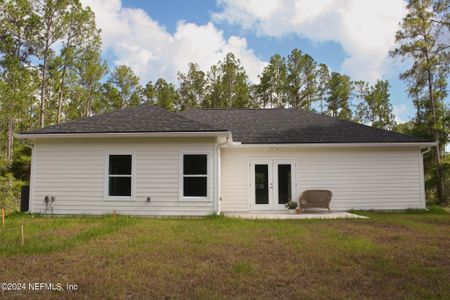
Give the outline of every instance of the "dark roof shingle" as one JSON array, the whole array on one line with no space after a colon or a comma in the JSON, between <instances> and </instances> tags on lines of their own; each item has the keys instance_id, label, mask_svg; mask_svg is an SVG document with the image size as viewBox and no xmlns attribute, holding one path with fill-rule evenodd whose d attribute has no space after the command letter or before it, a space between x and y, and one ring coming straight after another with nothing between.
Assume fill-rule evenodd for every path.
<instances>
[{"instance_id":1,"label":"dark roof shingle","mask_svg":"<svg viewBox=\"0 0 450 300\"><path fill-rule=\"evenodd\" d=\"M430 142L423 138L414 137L347 121L340 120L315 113L297 109L195 109L179 113L192 120L228 129L232 132L233 140L246 144L270 144L293 143L348 143L403 142Z\"/></svg>"},{"instance_id":2,"label":"dark roof shingle","mask_svg":"<svg viewBox=\"0 0 450 300\"><path fill-rule=\"evenodd\" d=\"M140 106L124 109L87 118L71 121L58 125L50 126L26 132L24 134L60 134L83 133L125 133L148 132L220 132L231 131L234 141L246 144L320 143L358 143L391 142L430 142L426 139L414 137L351 122L336 119L311 112L295 109L196 109L178 113L174 113L160 108L147 105Z\"/></svg>"},{"instance_id":3,"label":"dark roof shingle","mask_svg":"<svg viewBox=\"0 0 450 300\"><path fill-rule=\"evenodd\" d=\"M179 114L168 111L157 107L146 105L142 105L133 107L107 113L100 114L92 117L71 121L57 125L42 128L26 132L26 134L56 134L85 133L120 133L145 132L219 132L228 130L204 124L187 118Z\"/></svg>"}]
</instances>

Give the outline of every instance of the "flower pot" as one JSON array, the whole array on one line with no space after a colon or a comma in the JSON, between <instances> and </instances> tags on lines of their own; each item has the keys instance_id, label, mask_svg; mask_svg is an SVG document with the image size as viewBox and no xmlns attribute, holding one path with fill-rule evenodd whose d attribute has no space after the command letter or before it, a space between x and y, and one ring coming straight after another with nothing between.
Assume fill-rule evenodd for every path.
<instances>
[{"instance_id":1,"label":"flower pot","mask_svg":"<svg viewBox=\"0 0 450 300\"><path fill-rule=\"evenodd\" d=\"M289 209L289 214L296 214L296 213L295 209Z\"/></svg>"},{"instance_id":2,"label":"flower pot","mask_svg":"<svg viewBox=\"0 0 450 300\"><path fill-rule=\"evenodd\" d=\"M299 207L298 206L295 210L296 213L299 214L301 213L301 208Z\"/></svg>"}]
</instances>

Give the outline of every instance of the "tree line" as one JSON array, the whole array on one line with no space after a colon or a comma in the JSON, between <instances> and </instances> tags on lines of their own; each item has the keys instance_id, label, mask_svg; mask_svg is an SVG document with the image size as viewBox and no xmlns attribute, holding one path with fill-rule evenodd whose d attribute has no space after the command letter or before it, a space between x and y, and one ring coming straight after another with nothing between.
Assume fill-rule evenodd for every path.
<instances>
[{"instance_id":1,"label":"tree line","mask_svg":"<svg viewBox=\"0 0 450 300\"><path fill-rule=\"evenodd\" d=\"M303 54L299 49L294 49L285 59L276 53L259 76L259 84L251 84L246 73L239 60L233 53L228 53L223 60L214 65L206 72L202 71L197 64L190 62L187 73L178 72L178 87L162 78L158 79L155 83L150 81L143 87L139 84L139 80L129 67L123 66L117 66L112 72L107 82L103 85L105 97L101 101L106 105L103 109L117 109L142 103L147 103L176 111L197 108L296 108L313 111L343 119L366 123L379 128L392 129L395 124L390 102L389 85L387 81L379 80L372 86L362 81L353 82L349 76L334 72L330 72L326 64L318 64L307 54Z\"/></svg>"},{"instance_id":2,"label":"tree line","mask_svg":"<svg viewBox=\"0 0 450 300\"><path fill-rule=\"evenodd\" d=\"M243 66L233 53L228 53L223 59L204 72L196 63L189 63L187 72L178 72L176 84L163 78L143 84L129 66L119 65L111 69L102 58L100 30L96 27L94 12L88 7L84 7L79 0L20 0L14 1L0 0L0 117L0 182L7 192L27 179L30 152L14 139L15 133L145 103L176 111L194 108L292 108L310 110L337 118L366 124L372 126L422 136L439 141L441 147L426 161L427 185L430 197L436 194L439 201L444 203L448 174L448 161L444 149L448 141L449 110L446 105L449 64L449 42L441 37L449 30L449 10L448 1L414 0L408 6L409 13L402 22L402 26L396 37L398 46L391 55L412 59L414 65L400 76L408 83L408 92L416 108L417 116L406 124L396 124L390 97L388 81L378 80L373 84L352 80L349 76L330 70L326 64L316 62L312 57L298 49L294 49L286 57L274 54L259 76L259 83L251 83Z\"/></svg>"}]
</instances>

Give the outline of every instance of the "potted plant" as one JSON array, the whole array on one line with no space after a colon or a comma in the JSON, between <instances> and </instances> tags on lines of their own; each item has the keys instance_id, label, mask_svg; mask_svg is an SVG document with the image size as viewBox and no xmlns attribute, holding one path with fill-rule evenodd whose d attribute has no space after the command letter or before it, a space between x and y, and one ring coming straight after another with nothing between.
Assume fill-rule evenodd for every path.
<instances>
[{"instance_id":1,"label":"potted plant","mask_svg":"<svg viewBox=\"0 0 450 300\"><path fill-rule=\"evenodd\" d=\"M296 202L290 201L285 204L285 207L289 209L290 214L295 214L296 211L295 211L298 206L298 203Z\"/></svg>"}]
</instances>

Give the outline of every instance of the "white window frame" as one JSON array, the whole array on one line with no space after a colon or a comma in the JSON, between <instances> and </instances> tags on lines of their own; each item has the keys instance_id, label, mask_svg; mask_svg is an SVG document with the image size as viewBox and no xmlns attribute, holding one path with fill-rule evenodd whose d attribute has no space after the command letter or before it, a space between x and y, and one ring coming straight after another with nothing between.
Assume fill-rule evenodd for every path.
<instances>
[{"instance_id":1,"label":"white window frame","mask_svg":"<svg viewBox=\"0 0 450 300\"><path fill-rule=\"evenodd\" d=\"M134 152L126 151L107 151L105 154L105 160L104 193L104 201L134 201L135 189L135 185L136 163L136 156ZM132 170L131 171L131 175L113 175L113 177L131 177L131 196L109 196L109 176L110 178L109 169L109 159L110 155L131 155L132 160L131 165Z\"/></svg>"},{"instance_id":2,"label":"white window frame","mask_svg":"<svg viewBox=\"0 0 450 300\"><path fill-rule=\"evenodd\" d=\"M200 151L192 150L187 151L180 151L179 160L179 197L180 201L210 201L211 187L211 169L212 167L211 162L212 152L208 151L198 150ZM202 174L203 175L184 175L184 155L206 155L207 159L206 158L207 164L207 171L206 176ZM188 196L184 196L184 177L206 177L206 197Z\"/></svg>"}]
</instances>

